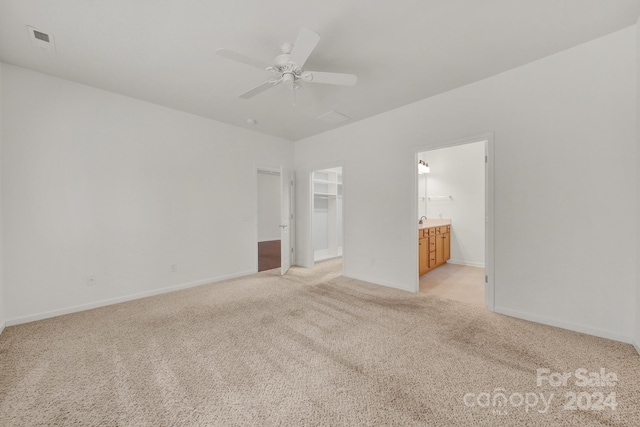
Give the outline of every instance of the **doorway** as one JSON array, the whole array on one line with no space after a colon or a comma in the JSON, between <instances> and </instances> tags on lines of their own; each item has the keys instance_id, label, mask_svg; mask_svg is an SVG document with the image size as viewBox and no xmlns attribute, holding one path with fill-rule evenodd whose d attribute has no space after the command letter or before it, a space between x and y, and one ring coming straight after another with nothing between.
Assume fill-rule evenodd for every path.
<instances>
[{"instance_id":1,"label":"doorway","mask_svg":"<svg viewBox=\"0 0 640 427\"><path fill-rule=\"evenodd\" d=\"M280 268L279 274L284 275L295 261L293 243L295 223L293 208L294 204L294 172L284 168L273 168L257 167L257 272Z\"/></svg>"},{"instance_id":2,"label":"doorway","mask_svg":"<svg viewBox=\"0 0 640 427\"><path fill-rule=\"evenodd\" d=\"M269 270L281 267L281 247L280 222L280 171L271 169L259 168L257 176L258 182L258 209L257 213L258 241L258 272L262 271Z\"/></svg>"},{"instance_id":3,"label":"doorway","mask_svg":"<svg viewBox=\"0 0 640 427\"><path fill-rule=\"evenodd\" d=\"M329 168L312 171L312 235L314 263L331 259L341 258L343 254L343 180L342 167Z\"/></svg>"},{"instance_id":4,"label":"doorway","mask_svg":"<svg viewBox=\"0 0 640 427\"><path fill-rule=\"evenodd\" d=\"M484 138L457 142L420 152L416 154L418 239L418 292L459 301L469 304L493 309L493 293L488 283L492 252L489 224L491 202L488 191L490 187L488 162L489 139Z\"/></svg>"}]
</instances>

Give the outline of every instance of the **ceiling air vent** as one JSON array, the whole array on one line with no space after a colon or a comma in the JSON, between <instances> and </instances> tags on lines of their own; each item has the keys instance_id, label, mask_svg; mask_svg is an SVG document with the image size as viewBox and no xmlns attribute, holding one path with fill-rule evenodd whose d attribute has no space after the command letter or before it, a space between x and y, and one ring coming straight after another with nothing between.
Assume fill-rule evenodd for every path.
<instances>
[{"instance_id":1,"label":"ceiling air vent","mask_svg":"<svg viewBox=\"0 0 640 427\"><path fill-rule=\"evenodd\" d=\"M317 117L316 119L328 123L333 124L337 124L341 123L350 119L349 117L341 113L332 110Z\"/></svg>"},{"instance_id":2,"label":"ceiling air vent","mask_svg":"<svg viewBox=\"0 0 640 427\"><path fill-rule=\"evenodd\" d=\"M51 50L55 51L54 39L52 34L44 32L33 27L27 25L28 32L33 45L44 49Z\"/></svg>"},{"instance_id":3,"label":"ceiling air vent","mask_svg":"<svg viewBox=\"0 0 640 427\"><path fill-rule=\"evenodd\" d=\"M48 43L50 42L50 39L48 34L40 32L36 30L34 30L34 35L36 39L41 40Z\"/></svg>"}]
</instances>

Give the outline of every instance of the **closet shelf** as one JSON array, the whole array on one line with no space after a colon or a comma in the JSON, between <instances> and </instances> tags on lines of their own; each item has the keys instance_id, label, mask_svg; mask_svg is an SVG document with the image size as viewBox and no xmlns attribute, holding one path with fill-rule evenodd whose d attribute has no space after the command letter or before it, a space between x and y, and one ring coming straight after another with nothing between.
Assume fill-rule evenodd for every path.
<instances>
[{"instance_id":1,"label":"closet shelf","mask_svg":"<svg viewBox=\"0 0 640 427\"><path fill-rule=\"evenodd\" d=\"M318 179L314 179L314 183L332 184L342 185L342 182L333 181Z\"/></svg>"}]
</instances>

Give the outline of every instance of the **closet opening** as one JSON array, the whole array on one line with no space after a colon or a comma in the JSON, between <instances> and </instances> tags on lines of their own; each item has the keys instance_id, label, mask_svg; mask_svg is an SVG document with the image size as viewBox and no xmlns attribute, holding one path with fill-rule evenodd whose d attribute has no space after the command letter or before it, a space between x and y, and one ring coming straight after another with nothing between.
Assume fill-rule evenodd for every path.
<instances>
[{"instance_id":1,"label":"closet opening","mask_svg":"<svg viewBox=\"0 0 640 427\"><path fill-rule=\"evenodd\" d=\"M312 172L313 203L312 208L312 234L314 263L334 259L341 259L343 252L343 183L342 166L333 168L322 169Z\"/></svg>"}]
</instances>

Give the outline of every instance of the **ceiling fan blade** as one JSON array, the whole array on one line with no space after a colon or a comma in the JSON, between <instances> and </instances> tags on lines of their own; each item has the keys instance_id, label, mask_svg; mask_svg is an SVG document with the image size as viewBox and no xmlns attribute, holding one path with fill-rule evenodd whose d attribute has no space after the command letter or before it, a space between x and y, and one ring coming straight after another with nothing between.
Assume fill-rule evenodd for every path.
<instances>
[{"instance_id":1,"label":"ceiling fan blade","mask_svg":"<svg viewBox=\"0 0 640 427\"><path fill-rule=\"evenodd\" d=\"M314 32L305 28L301 28L290 55L289 61L294 63L301 67L302 67L320 40L320 36Z\"/></svg>"},{"instance_id":2,"label":"ceiling fan blade","mask_svg":"<svg viewBox=\"0 0 640 427\"><path fill-rule=\"evenodd\" d=\"M241 94L239 97L244 99L248 99L265 91L274 86L278 85L282 80L270 80L263 83Z\"/></svg>"},{"instance_id":3,"label":"ceiling fan blade","mask_svg":"<svg viewBox=\"0 0 640 427\"><path fill-rule=\"evenodd\" d=\"M224 48L220 48L216 50L217 54L226 58L252 66L264 70L270 66L262 62L262 61L251 58L237 52Z\"/></svg>"},{"instance_id":4,"label":"ceiling fan blade","mask_svg":"<svg viewBox=\"0 0 640 427\"><path fill-rule=\"evenodd\" d=\"M303 80L308 82L315 83L328 84L348 86L354 86L357 82L357 76L352 74L335 73L323 72L311 71L307 71L303 77Z\"/></svg>"}]
</instances>

